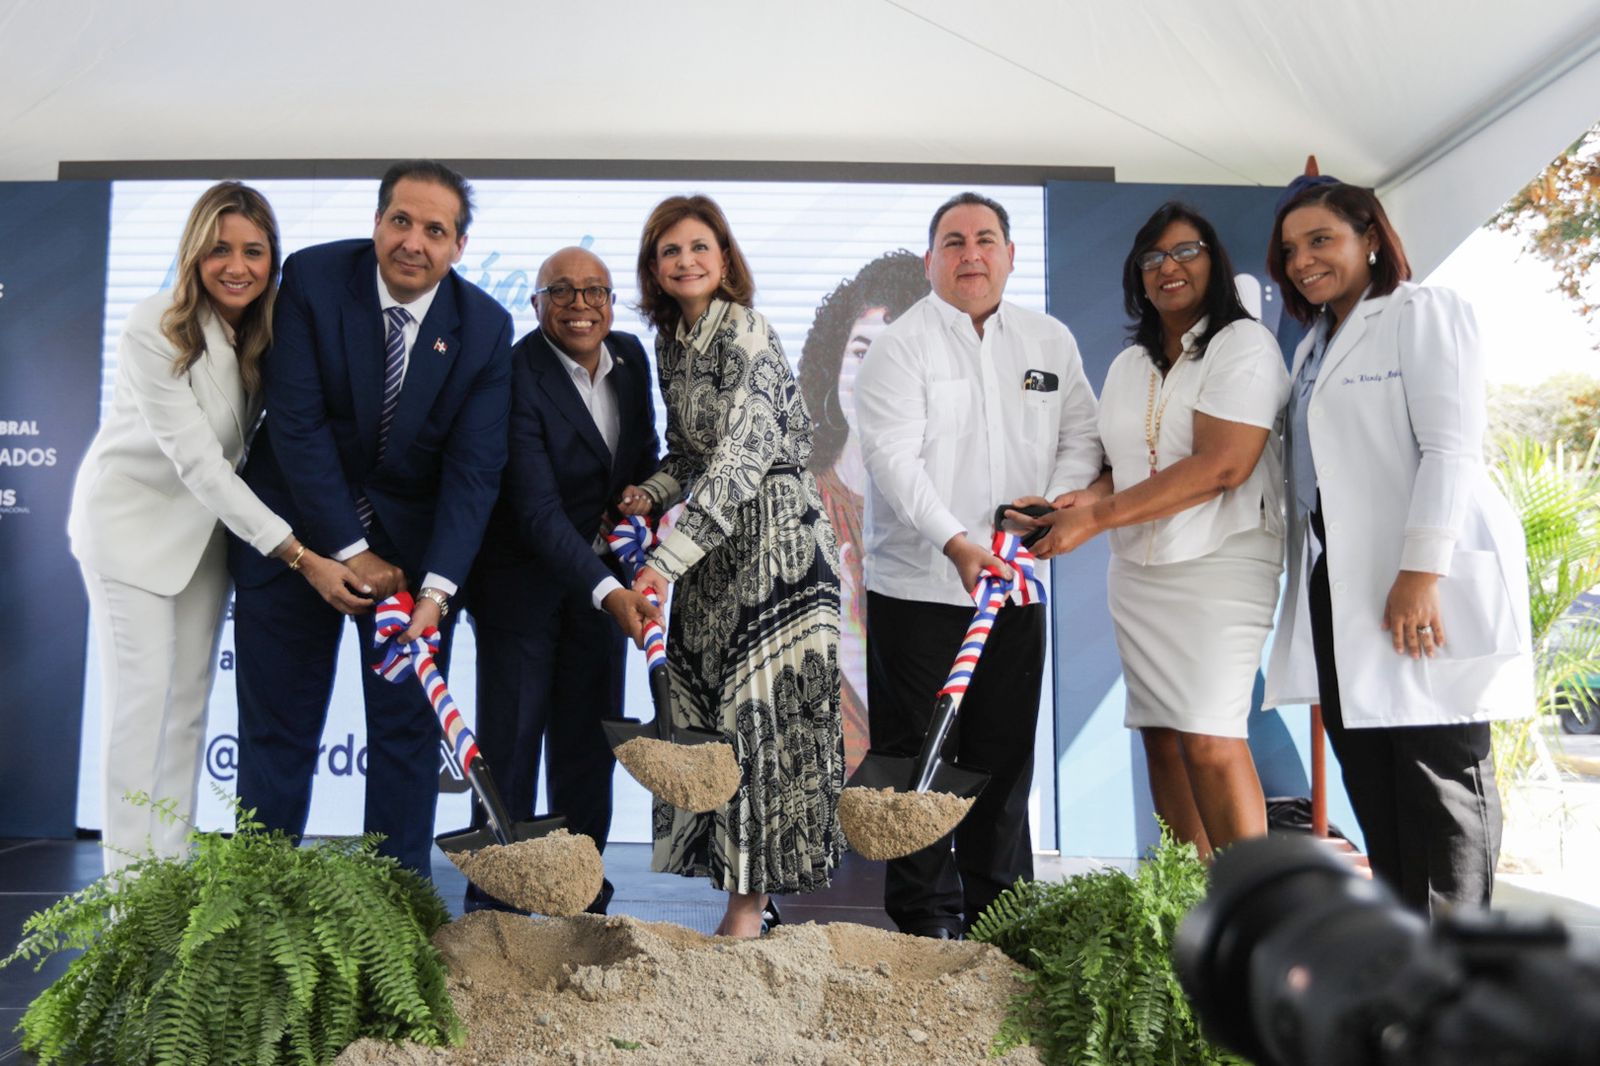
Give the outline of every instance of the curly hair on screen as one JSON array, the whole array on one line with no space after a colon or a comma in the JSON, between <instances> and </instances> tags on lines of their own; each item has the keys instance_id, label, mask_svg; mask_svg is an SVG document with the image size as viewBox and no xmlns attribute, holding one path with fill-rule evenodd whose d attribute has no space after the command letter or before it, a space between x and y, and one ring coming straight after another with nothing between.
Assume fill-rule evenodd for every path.
<instances>
[{"instance_id":1,"label":"curly hair on screen","mask_svg":"<svg viewBox=\"0 0 1600 1066\"><path fill-rule=\"evenodd\" d=\"M922 257L904 249L885 253L864 265L852 278L845 279L820 302L803 346L796 376L808 408L813 414L815 433L810 469L827 470L833 465L848 438L849 429L839 404L838 383L842 361L855 322L871 309L882 308L889 323L930 291Z\"/></svg>"}]
</instances>

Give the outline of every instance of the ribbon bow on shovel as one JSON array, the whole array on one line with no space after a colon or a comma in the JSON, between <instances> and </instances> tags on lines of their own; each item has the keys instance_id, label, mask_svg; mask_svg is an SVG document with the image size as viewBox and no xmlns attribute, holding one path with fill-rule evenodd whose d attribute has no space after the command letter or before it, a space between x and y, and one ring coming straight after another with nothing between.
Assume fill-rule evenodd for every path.
<instances>
[{"instance_id":1,"label":"ribbon bow on shovel","mask_svg":"<svg viewBox=\"0 0 1600 1066\"><path fill-rule=\"evenodd\" d=\"M413 674L422 684L443 734L446 753L457 772L469 782L487 817L488 826L439 836L435 841L447 855L474 851L491 844L507 845L548 835L565 826L565 817L554 817L513 822L507 812L474 736L450 693L435 660L439 649L439 630L430 626L417 641L405 642L400 639L409 625L413 602L410 593L403 590L380 603L375 610L375 642L383 657L371 669L390 682L400 683Z\"/></svg>"},{"instance_id":2,"label":"ribbon bow on shovel","mask_svg":"<svg viewBox=\"0 0 1600 1066\"><path fill-rule=\"evenodd\" d=\"M1004 507L998 509L991 549L1010 568L1009 578L993 563L982 572L971 594L978 607L940 692L919 753L915 758L868 752L840 797L839 822L852 848L870 860L901 858L933 843L955 828L989 780L988 772L947 762L941 755L1000 609L1008 602L1024 605L1046 602L1043 583L1035 573L1035 559L1028 550L1028 538L1003 530Z\"/></svg>"},{"instance_id":3,"label":"ribbon bow on shovel","mask_svg":"<svg viewBox=\"0 0 1600 1066\"><path fill-rule=\"evenodd\" d=\"M602 726L617 759L644 788L675 807L703 814L725 804L737 790L741 774L731 746L723 738L721 733L674 724L671 707L671 689L663 630L653 619L644 624L644 648L655 718L643 723L627 718L602 718ZM617 522L607 537L610 548L630 577L646 563L646 552L655 542L655 535L641 516L626 516ZM662 605L652 589L643 594L658 609Z\"/></svg>"}]
</instances>

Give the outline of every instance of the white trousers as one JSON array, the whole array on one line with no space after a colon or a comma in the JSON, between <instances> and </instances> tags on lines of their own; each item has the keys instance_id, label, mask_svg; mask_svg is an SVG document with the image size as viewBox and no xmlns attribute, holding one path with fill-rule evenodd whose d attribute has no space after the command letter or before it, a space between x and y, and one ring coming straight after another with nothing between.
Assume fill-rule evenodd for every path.
<instances>
[{"instance_id":1,"label":"white trousers","mask_svg":"<svg viewBox=\"0 0 1600 1066\"><path fill-rule=\"evenodd\" d=\"M189 584L174 596L156 595L82 567L98 649L102 687L101 736L103 854L106 873L114 872L151 850L164 857L183 856L195 810L207 706L216 671L222 616L230 584L226 567L225 534L219 524ZM166 822L148 806L137 807L122 800L126 793L143 791L156 800L175 799L174 813L185 819Z\"/></svg>"}]
</instances>

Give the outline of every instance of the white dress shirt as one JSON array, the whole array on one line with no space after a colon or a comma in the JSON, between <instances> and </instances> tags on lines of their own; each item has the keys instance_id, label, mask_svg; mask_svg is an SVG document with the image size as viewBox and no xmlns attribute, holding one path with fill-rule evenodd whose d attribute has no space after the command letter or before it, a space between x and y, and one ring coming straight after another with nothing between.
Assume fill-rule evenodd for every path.
<instances>
[{"instance_id":1,"label":"white dress shirt","mask_svg":"<svg viewBox=\"0 0 1600 1066\"><path fill-rule=\"evenodd\" d=\"M1270 430L1267 443L1253 471L1242 485L1172 516L1109 531L1110 548L1118 557L1143 565L1171 563L1205 557L1230 536L1257 527L1279 537L1283 536L1282 441L1273 429L1290 392L1288 373L1274 336L1258 322L1243 318L1220 329L1200 359L1194 359L1194 345L1209 321L1204 318L1182 337L1184 355L1162 379L1144 348L1135 344L1121 352L1110 367L1102 390L1098 426L1117 492L1124 491L1150 478L1149 422L1156 422L1157 469L1164 469L1194 454L1194 413Z\"/></svg>"},{"instance_id":2,"label":"white dress shirt","mask_svg":"<svg viewBox=\"0 0 1600 1066\"><path fill-rule=\"evenodd\" d=\"M941 549L958 532L987 548L996 506L1024 495L1054 496L1087 486L1102 470L1102 454L1096 431L1096 405L1075 340L1065 326L1050 317L1004 302L986 322L981 338L969 316L930 293L888 326L872 345L857 376L855 399L862 454L868 471L865 574L867 589L898 598L971 606L972 599Z\"/></svg>"},{"instance_id":3,"label":"white dress shirt","mask_svg":"<svg viewBox=\"0 0 1600 1066\"><path fill-rule=\"evenodd\" d=\"M546 339L564 367L614 460L620 434L620 417L613 385L606 382L615 364L609 350L602 342L594 376L555 345L546 333ZM600 610L605 596L622 587L615 577L608 574L594 588L591 595L594 606ZM603 534L597 534L593 546L597 555L604 557L610 550Z\"/></svg>"},{"instance_id":4,"label":"white dress shirt","mask_svg":"<svg viewBox=\"0 0 1600 1066\"><path fill-rule=\"evenodd\" d=\"M375 269L377 276L377 290L381 313L394 306L404 307L411 316L403 328L404 348L401 383L402 389L405 375L409 367L410 354L418 338L421 322L426 316L437 293L437 285L409 303L401 303L390 294L379 270ZM425 575L419 588L436 588L453 598L457 591L456 583L436 573L430 572ZM333 554L336 560L343 562L369 549L368 541L363 538ZM386 315L381 314L380 319L385 321L385 338L387 339Z\"/></svg>"}]
</instances>

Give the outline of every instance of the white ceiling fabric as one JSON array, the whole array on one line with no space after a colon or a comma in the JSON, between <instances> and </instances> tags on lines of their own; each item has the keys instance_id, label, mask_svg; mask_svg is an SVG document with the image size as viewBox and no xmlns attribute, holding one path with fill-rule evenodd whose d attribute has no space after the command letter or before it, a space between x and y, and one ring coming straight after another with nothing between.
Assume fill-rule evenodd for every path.
<instances>
[{"instance_id":1,"label":"white ceiling fabric","mask_svg":"<svg viewBox=\"0 0 1600 1066\"><path fill-rule=\"evenodd\" d=\"M61 161L348 158L766 160L1114 167L1119 181L1282 185L1315 152L1325 172L1380 188L1420 268L1431 266L1600 114L1600 5L1593 0L1545 0L1537 6L1464 0L1341 0L1316 4L1271 0L986 0L811 0L803 4L748 0L357 2L289 0L244 7L189 0L0 0L0 179L52 180Z\"/></svg>"}]
</instances>

